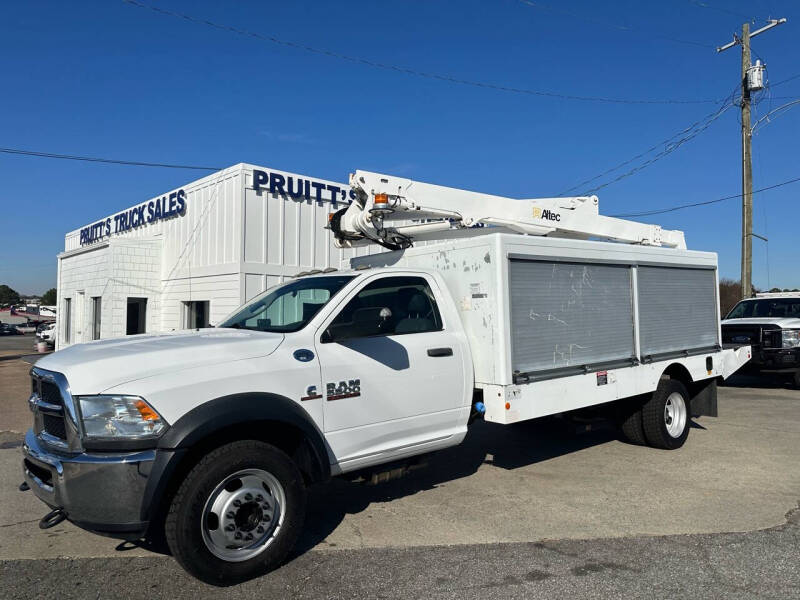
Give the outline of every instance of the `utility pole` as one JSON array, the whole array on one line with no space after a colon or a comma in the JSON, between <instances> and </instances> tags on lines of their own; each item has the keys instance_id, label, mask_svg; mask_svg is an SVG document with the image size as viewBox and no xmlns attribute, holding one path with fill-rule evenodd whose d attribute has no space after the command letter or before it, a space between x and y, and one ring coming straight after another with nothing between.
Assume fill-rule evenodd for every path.
<instances>
[{"instance_id":1,"label":"utility pole","mask_svg":"<svg viewBox=\"0 0 800 600\"><path fill-rule=\"evenodd\" d=\"M742 74L741 125L742 147L742 220L741 265L741 298L749 298L752 294L752 158L751 105L750 92L747 74L751 64L750 41L750 29L748 23L744 23L742 29Z\"/></svg>"},{"instance_id":2,"label":"utility pole","mask_svg":"<svg viewBox=\"0 0 800 600\"><path fill-rule=\"evenodd\" d=\"M717 52L721 52L738 44L742 45L741 76L741 112L742 166L742 229L741 252L741 298L749 298L752 294L752 210L752 160L751 97L750 92L763 88L763 81L751 81L750 72L752 68L751 62L750 39L755 36L787 21L785 17L780 19L770 19L767 25L751 33L749 23L744 23L742 27L742 38L734 36L734 40L728 44L717 48Z\"/></svg>"}]
</instances>

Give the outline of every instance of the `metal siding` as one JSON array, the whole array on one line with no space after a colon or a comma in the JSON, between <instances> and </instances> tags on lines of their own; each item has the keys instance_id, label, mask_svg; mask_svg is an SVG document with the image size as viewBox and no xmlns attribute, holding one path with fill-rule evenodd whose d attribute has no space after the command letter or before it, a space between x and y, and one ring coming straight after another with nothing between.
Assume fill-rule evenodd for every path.
<instances>
[{"instance_id":1,"label":"metal siding","mask_svg":"<svg viewBox=\"0 0 800 600\"><path fill-rule=\"evenodd\" d=\"M630 268L626 266L523 260L510 260L510 286L512 371L527 372L593 364L632 358L634 354L631 282Z\"/></svg>"},{"instance_id":2,"label":"metal siding","mask_svg":"<svg viewBox=\"0 0 800 600\"><path fill-rule=\"evenodd\" d=\"M704 269L672 267L643 267L638 267L638 299L640 324L641 352L643 356L713 346L718 343L718 332L716 308L716 273L714 269Z\"/></svg>"}]
</instances>

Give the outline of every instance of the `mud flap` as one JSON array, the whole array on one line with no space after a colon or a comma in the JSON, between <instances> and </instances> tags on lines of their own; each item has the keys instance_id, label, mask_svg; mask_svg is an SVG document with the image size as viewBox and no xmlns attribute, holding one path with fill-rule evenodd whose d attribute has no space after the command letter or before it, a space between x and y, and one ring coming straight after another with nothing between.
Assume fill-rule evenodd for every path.
<instances>
[{"instance_id":1,"label":"mud flap","mask_svg":"<svg viewBox=\"0 0 800 600\"><path fill-rule=\"evenodd\" d=\"M717 379L709 379L692 384L690 388L691 400L691 416L695 417L703 416L718 417L717 390Z\"/></svg>"}]
</instances>

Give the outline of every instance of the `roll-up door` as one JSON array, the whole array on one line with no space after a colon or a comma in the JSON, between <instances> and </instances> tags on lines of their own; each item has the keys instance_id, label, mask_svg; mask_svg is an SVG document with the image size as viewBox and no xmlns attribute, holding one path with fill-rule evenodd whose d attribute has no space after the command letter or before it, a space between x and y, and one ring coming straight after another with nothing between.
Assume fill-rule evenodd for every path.
<instances>
[{"instance_id":1,"label":"roll-up door","mask_svg":"<svg viewBox=\"0 0 800 600\"><path fill-rule=\"evenodd\" d=\"M645 356L712 347L718 343L716 280L715 269L658 267L643 267L638 267L638 304L641 354Z\"/></svg>"},{"instance_id":2,"label":"roll-up door","mask_svg":"<svg viewBox=\"0 0 800 600\"><path fill-rule=\"evenodd\" d=\"M586 365L599 365L630 359L635 354L632 313L631 271L629 266L597 264L535 261L512 259L509 266L510 288L512 371L523 373L574 368Z\"/></svg>"}]
</instances>

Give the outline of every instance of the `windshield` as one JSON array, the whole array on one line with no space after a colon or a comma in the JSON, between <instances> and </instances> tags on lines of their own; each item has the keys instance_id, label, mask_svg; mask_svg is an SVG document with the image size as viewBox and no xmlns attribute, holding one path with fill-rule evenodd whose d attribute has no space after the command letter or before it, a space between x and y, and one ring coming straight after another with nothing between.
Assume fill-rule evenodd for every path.
<instances>
[{"instance_id":1,"label":"windshield","mask_svg":"<svg viewBox=\"0 0 800 600\"><path fill-rule=\"evenodd\" d=\"M327 276L323 277L308 277L292 281L272 288L256 297L218 327L240 328L268 332L294 332L302 329L333 296L346 284L353 279L353 276Z\"/></svg>"},{"instance_id":2,"label":"windshield","mask_svg":"<svg viewBox=\"0 0 800 600\"><path fill-rule=\"evenodd\" d=\"M745 300L740 302L731 310L725 319L750 318L766 317L773 318L800 318L800 298L766 298L754 300Z\"/></svg>"}]
</instances>

